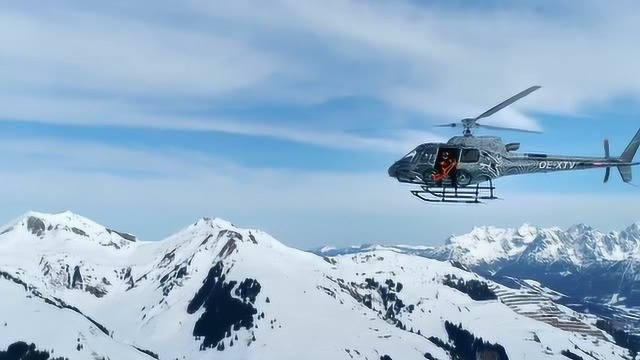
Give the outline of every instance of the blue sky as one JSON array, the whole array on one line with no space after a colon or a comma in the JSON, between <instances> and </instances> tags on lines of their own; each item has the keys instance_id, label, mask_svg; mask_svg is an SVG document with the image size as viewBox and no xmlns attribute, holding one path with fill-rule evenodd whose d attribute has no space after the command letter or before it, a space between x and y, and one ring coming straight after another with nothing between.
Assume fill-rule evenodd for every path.
<instances>
[{"instance_id":1,"label":"blue sky","mask_svg":"<svg viewBox=\"0 0 640 360\"><path fill-rule=\"evenodd\" d=\"M467 232L475 225L518 226L522 223L565 227L581 221L606 230L618 230L640 219L639 189L623 184L615 172L608 184L602 184L603 170L506 178L496 183L504 200L482 207L428 207L411 198L406 188L386 176L387 166L421 142L446 140L458 132L431 126L475 115L533 84L542 88L489 119L485 123L544 130L544 135L500 133L505 141L520 141L522 151L585 155L602 155L602 139L610 138L612 154L619 154L640 125L640 72L637 68L640 7L636 2L559 1L527 2L307 1L278 0L272 2L238 1L135 2L0 2L0 184L0 217L7 221L28 210L56 212L70 210L147 239L162 239L204 215L224 218L244 227L259 227L292 246L307 248L325 244L341 245L367 243L439 244L450 234Z\"/></svg>"}]
</instances>

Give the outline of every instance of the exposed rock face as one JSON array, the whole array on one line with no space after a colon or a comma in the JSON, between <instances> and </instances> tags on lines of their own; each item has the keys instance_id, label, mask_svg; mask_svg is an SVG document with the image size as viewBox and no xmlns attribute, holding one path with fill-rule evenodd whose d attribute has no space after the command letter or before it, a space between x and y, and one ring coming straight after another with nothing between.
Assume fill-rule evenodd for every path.
<instances>
[{"instance_id":1,"label":"exposed rock face","mask_svg":"<svg viewBox=\"0 0 640 360\"><path fill-rule=\"evenodd\" d=\"M39 237L43 234L45 230L45 226L44 221L36 217L31 216L27 218L27 229L33 234Z\"/></svg>"},{"instance_id":2,"label":"exposed rock face","mask_svg":"<svg viewBox=\"0 0 640 360\"><path fill-rule=\"evenodd\" d=\"M79 266L75 266L71 286L71 288L76 289L78 288L81 289L83 288L83 284L82 275L81 275Z\"/></svg>"},{"instance_id":3,"label":"exposed rock face","mask_svg":"<svg viewBox=\"0 0 640 360\"><path fill-rule=\"evenodd\" d=\"M222 263L218 262L210 271L202 286L188 305L187 312L191 315L204 306L205 311L195 324L193 335L197 337L203 337L202 348L217 347L225 337L230 337L242 328L250 331L254 326L254 316L258 312L254 306L261 287L255 279L245 279L236 287L237 281L226 282Z\"/></svg>"}]
</instances>

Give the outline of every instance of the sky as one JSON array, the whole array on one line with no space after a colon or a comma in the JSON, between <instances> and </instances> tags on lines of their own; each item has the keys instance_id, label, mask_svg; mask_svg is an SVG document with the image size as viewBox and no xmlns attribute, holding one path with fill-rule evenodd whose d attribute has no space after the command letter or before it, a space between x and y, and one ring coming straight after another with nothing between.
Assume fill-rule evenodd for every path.
<instances>
[{"instance_id":1,"label":"sky","mask_svg":"<svg viewBox=\"0 0 640 360\"><path fill-rule=\"evenodd\" d=\"M640 189L623 183L615 170L608 184L602 184L603 170L507 177L495 181L501 200L482 206L429 206L411 197L407 187L388 177L387 167L422 142L445 141L459 130L432 126L472 117L531 85L541 85L540 89L488 119L483 123L544 131L540 134L477 131L476 135L500 135L505 142L521 142L521 151L602 156L602 140L610 139L612 155L619 155L640 126L640 52L636 34L640 33L640 4L633 1L477 1L345 0L204 1L18 2L0 1L0 223L28 211L55 212L69 210L147 240L161 240L203 216L224 218L241 227L262 229L288 245L306 249L324 245L341 246L366 243L441 245L450 234L463 234L480 225L511 227L527 224L564 227L583 222L605 231L618 230L640 220Z\"/></svg>"}]
</instances>

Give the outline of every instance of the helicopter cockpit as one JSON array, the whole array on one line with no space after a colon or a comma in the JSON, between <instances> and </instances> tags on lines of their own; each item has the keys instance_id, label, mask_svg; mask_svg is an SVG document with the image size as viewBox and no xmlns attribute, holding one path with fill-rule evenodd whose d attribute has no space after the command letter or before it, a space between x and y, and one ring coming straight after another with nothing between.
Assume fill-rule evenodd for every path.
<instances>
[{"instance_id":1,"label":"helicopter cockpit","mask_svg":"<svg viewBox=\"0 0 640 360\"><path fill-rule=\"evenodd\" d=\"M419 183L423 183L426 181L431 181L439 183L441 179L449 179L456 171L460 167L466 168L468 166L479 162L480 158L480 152L478 147L460 144L442 143L424 143L415 148L391 166L388 171L390 176L397 178L400 182Z\"/></svg>"}]
</instances>

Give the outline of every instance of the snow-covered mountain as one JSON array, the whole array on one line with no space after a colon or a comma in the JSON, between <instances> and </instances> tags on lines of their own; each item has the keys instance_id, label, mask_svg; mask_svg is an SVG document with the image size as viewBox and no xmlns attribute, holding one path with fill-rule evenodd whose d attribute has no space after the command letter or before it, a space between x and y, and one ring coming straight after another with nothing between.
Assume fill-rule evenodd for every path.
<instances>
[{"instance_id":1,"label":"snow-covered mountain","mask_svg":"<svg viewBox=\"0 0 640 360\"><path fill-rule=\"evenodd\" d=\"M475 227L467 234L450 236L441 247L394 245L389 246L372 244L338 248L327 246L313 250L313 252L326 255L353 253L376 248L391 248L444 260L455 260L465 265L483 271L502 268L506 264L516 261L526 261L530 263L555 263L559 261L569 263L581 269L599 262L634 260L640 259L640 223L636 223L619 232L603 233L584 224L575 225L565 230L557 227L549 228L540 228L525 224L518 228L500 228L489 226Z\"/></svg>"},{"instance_id":2,"label":"snow-covered mountain","mask_svg":"<svg viewBox=\"0 0 640 360\"><path fill-rule=\"evenodd\" d=\"M618 320L623 319L628 328L640 329L640 223L635 223L623 230L605 233L584 224L575 225L567 229L554 228L540 228L525 224L518 228L504 229L486 226L473 228L470 233L449 237L443 246L435 247L396 245L392 246L370 245L340 249L325 247L314 252L320 254L356 253L370 248L385 248L444 261L451 261L491 279L507 284L514 279L531 279L565 295L563 300L577 309L589 310L603 315L623 313L622 317L612 317Z\"/></svg>"},{"instance_id":3,"label":"snow-covered mountain","mask_svg":"<svg viewBox=\"0 0 640 360\"><path fill-rule=\"evenodd\" d=\"M511 289L445 262L380 247L353 254L322 256L287 247L261 230L241 229L222 219L203 218L162 241L141 241L133 235L110 229L73 213L46 214L31 212L0 229L0 358L8 353L48 353L52 358L85 359L328 359L464 359L476 356L485 359L564 359L571 354L598 359L624 359L629 351L615 344L612 337L594 326L597 318L553 304L552 300L521 302L512 299L533 299L530 290ZM555 310L546 318L533 317L551 306Z\"/></svg>"},{"instance_id":4,"label":"snow-covered mountain","mask_svg":"<svg viewBox=\"0 0 640 360\"><path fill-rule=\"evenodd\" d=\"M585 268L599 262L623 261L632 259L640 260L640 223L636 223L619 232L604 233L584 224L575 225L565 230L555 227L546 229L534 227L526 224L517 229L503 229L492 227L476 227L470 233L458 236L452 236L446 241L444 246L434 251L434 256L457 260L471 267L518 261L525 261L529 263L542 263L549 264L559 262L569 263L579 268Z\"/></svg>"},{"instance_id":5,"label":"snow-covered mountain","mask_svg":"<svg viewBox=\"0 0 640 360\"><path fill-rule=\"evenodd\" d=\"M470 267L485 270L497 269L517 257L531 244L541 231L546 231L526 224L517 229L504 229L493 227L475 227L470 233L458 236L452 236L446 240L444 246L439 247L429 246L387 245L372 244L358 245L342 248L327 246L311 250L316 254L329 255L348 254L377 249L386 249L395 250L410 254L416 254L445 261L453 260Z\"/></svg>"},{"instance_id":6,"label":"snow-covered mountain","mask_svg":"<svg viewBox=\"0 0 640 360\"><path fill-rule=\"evenodd\" d=\"M491 227L477 227L468 234L450 237L443 247L422 251L423 255L442 260L455 260L472 269L487 276L524 278L536 280L555 290L580 298L585 298L617 305L640 307L640 223L635 223L623 230L605 233L584 224L575 225L565 230L556 227L545 229L525 225L517 229L499 229Z\"/></svg>"}]
</instances>

